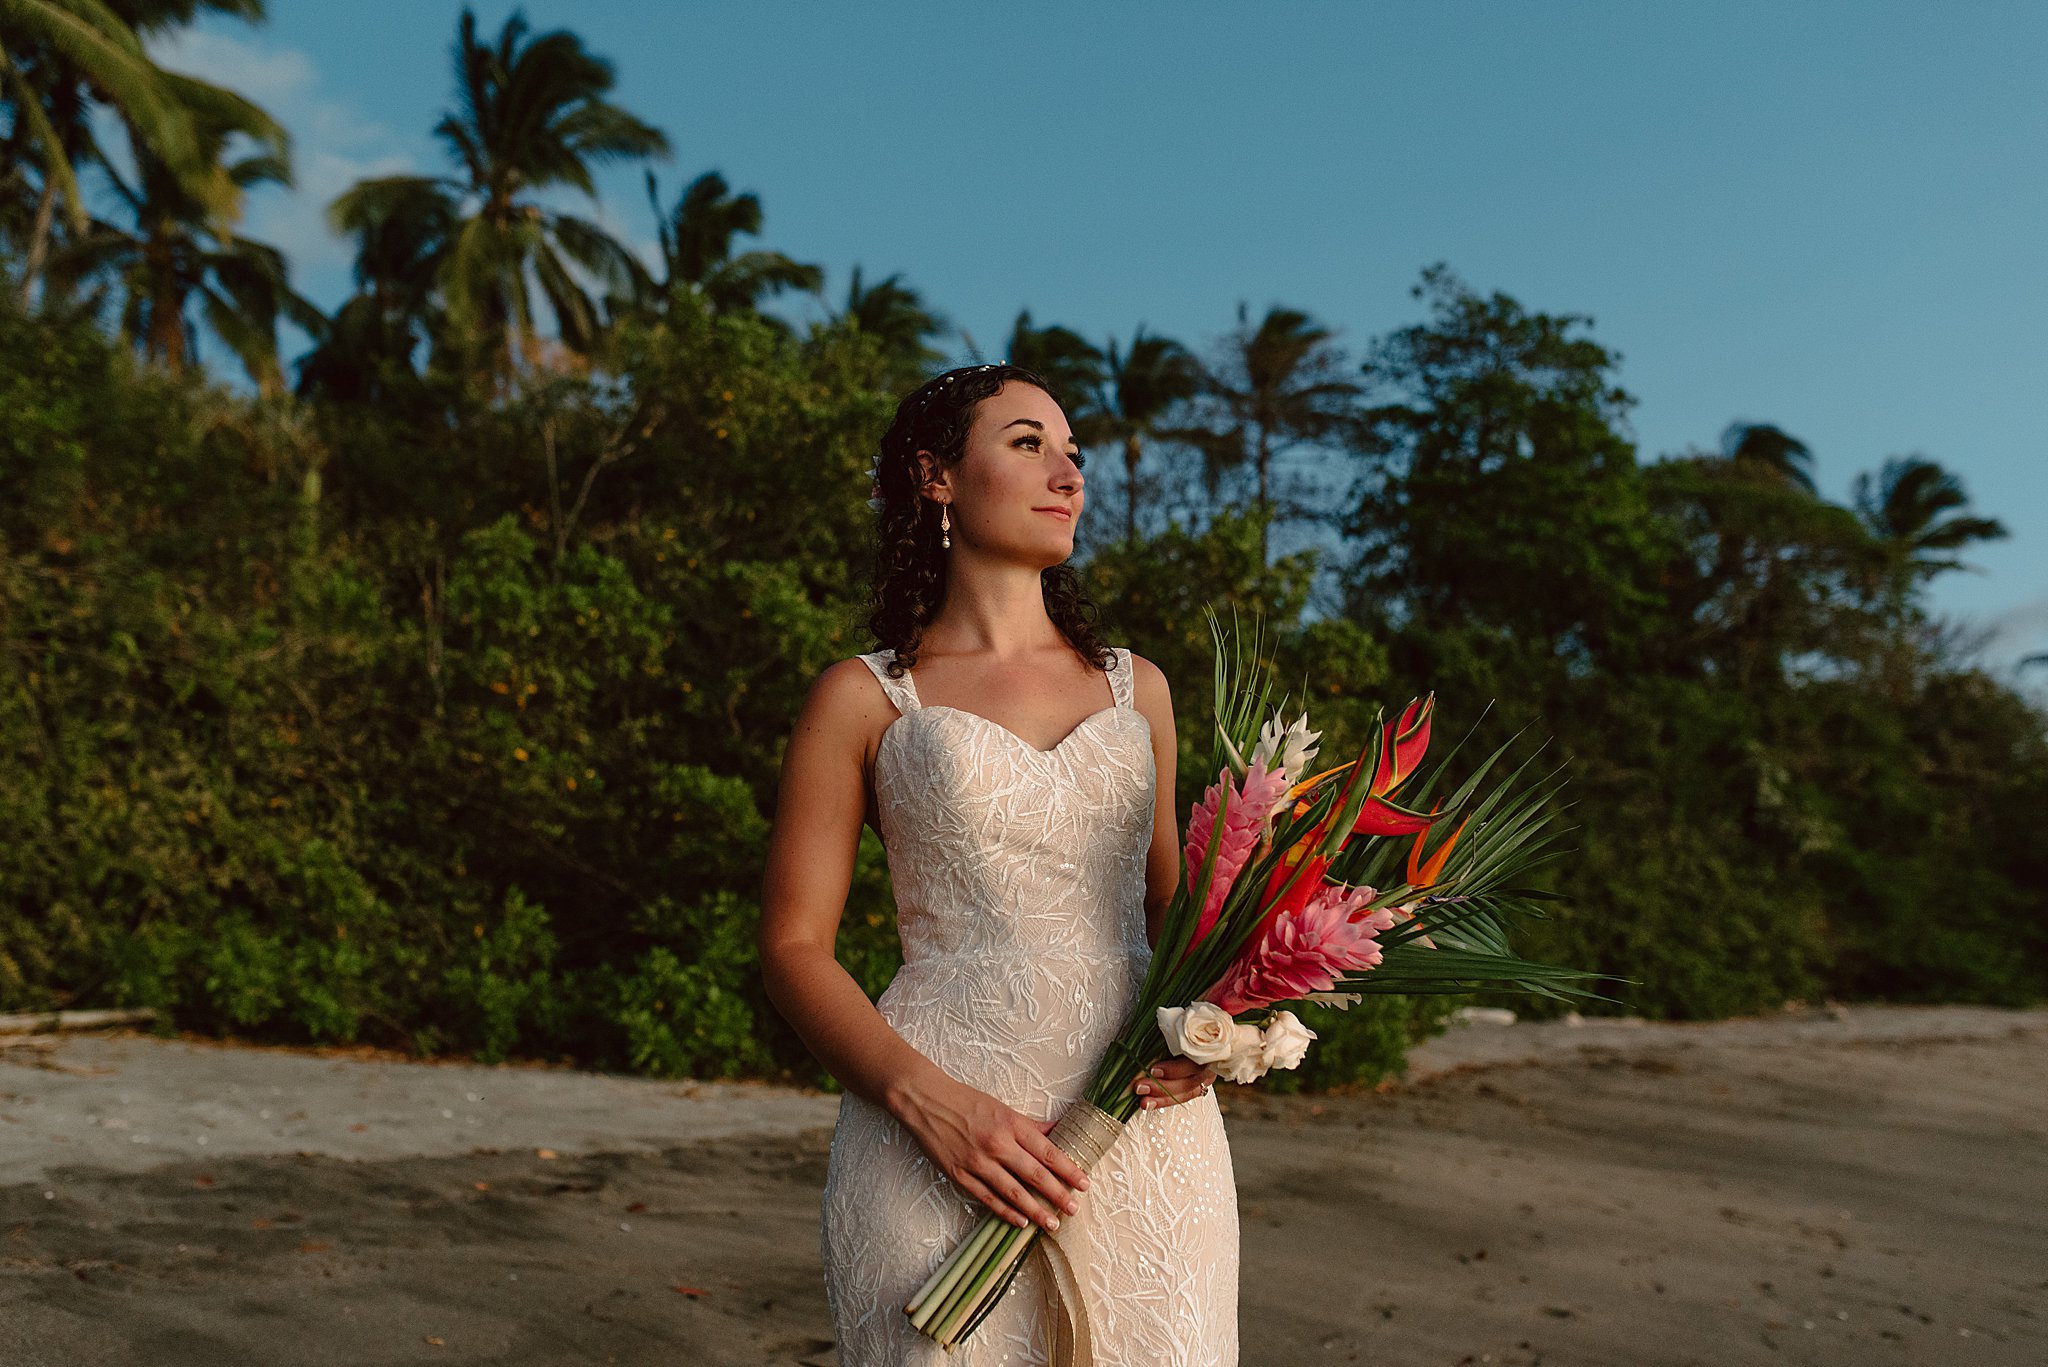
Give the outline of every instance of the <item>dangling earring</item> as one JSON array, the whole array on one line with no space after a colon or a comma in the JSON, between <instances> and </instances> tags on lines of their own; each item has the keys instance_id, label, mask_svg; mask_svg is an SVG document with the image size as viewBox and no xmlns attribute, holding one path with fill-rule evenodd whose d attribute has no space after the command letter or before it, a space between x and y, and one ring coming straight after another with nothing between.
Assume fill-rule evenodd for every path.
<instances>
[{"instance_id":1,"label":"dangling earring","mask_svg":"<svg viewBox=\"0 0 2048 1367\"><path fill-rule=\"evenodd\" d=\"M948 549L951 545L949 532L950 522L948 505L942 505L942 520L941 524L942 534L942 547Z\"/></svg>"}]
</instances>

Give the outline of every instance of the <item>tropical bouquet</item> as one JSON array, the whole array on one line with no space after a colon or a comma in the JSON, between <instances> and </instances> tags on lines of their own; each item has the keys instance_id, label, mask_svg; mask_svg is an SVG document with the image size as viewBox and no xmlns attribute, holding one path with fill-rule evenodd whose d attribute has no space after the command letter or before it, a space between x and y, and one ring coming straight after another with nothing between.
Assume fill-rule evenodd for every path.
<instances>
[{"instance_id":1,"label":"tropical bouquet","mask_svg":"<svg viewBox=\"0 0 2048 1367\"><path fill-rule=\"evenodd\" d=\"M1210 614L1215 645L1213 782L1186 822L1184 877L1172 898L1136 1007L1108 1049L1085 1095L1063 1114L1048 1136L1087 1171L1107 1152L1141 1103L1131 1086L1136 1075L1173 1054L1216 1067L1218 1075L1245 1084L1271 1069L1297 1067L1315 1035L1285 1004L1311 1001L1346 1008L1367 993L1454 993L1513 990L1553 997L1587 996L1591 974L1521 959L1509 949L1507 923L1557 895L1521 885L1529 870L1559 854L1551 801L1561 784L1553 773L1524 783L1531 757L1488 785L1512 738L1452 786L1456 746L1424 771L1434 717L1434 693L1409 702L1393 722L1378 714L1363 752L1345 763L1309 773L1320 739L1304 711L1289 723L1285 696L1275 700L1258 628L1225 631ZM1019 1228L990 1212L904 1307L918 1329L950 1349L965 1339L1000 1299L1042 1231L1036 1222Z\"/></svg>"}]
</instances>

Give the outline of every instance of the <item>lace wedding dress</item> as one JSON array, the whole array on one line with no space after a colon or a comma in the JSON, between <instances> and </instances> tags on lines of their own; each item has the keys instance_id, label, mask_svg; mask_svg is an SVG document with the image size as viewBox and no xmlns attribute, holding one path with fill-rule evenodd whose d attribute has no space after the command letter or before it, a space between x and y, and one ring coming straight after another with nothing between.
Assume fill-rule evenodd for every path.
<instances>
[{"instance_id":1,"label":"lace wedding dress","mask_svg":"<svg viewBox=\"0 0 2048 1367\"><path fill-rule=\"evenodd\" d=\"M899 913L904 965L876 1003L884 1020L949 1074L1032 1117L1051 1121L1079 1097L1133 1003L1150 960L1142 902L1156 786L1148 720L1132 704L1130 652L1118 648L1108 677L1112 704L1086 718L1055 747L1043 752L987 718L951 707L921 707L911 677L888 677L889 651L861 656L901 715L883 733L874 765L878 815ZM1036 1245L1000 1303L952 1355L914 1328L902 1306L986 1211L945 1177L891 1114L848 1092L841 1102L823 1198L821 1254L842 1367L1012 1367L1051 1363L1093 1367L1234 1367L1238 1360L1239 1230L1233 1168L1215 1095L1139 1113L1092 1173L1078 1212ZM1063 1256L1080 1296L1062 1297L1049 1260Z\"/></svg>"}]
</instances>

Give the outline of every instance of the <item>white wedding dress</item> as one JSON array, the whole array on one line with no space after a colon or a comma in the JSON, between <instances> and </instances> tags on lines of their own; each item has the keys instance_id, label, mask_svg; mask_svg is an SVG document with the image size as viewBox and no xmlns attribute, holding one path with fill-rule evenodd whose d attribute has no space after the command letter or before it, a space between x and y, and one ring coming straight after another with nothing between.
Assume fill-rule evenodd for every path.
<instances>
[{"instance_id":1,"label":"white wedding dress","mask_svg":"<svg viewBox=\"0 0 2048 1367\"><path fill-rule=\"evenodd\" d=\"M1032 1117L1051 1121L1082 1093L1133 1003L1150 959L1142 904L1157 785L1147 720L1132 704L1130 652L1118 648L1108 678L1112 704L1086 718L1052 750L1041 751L986 717L946 706L921 707L910 677L888 678L889 651L862 656L901 715L883 733L874 765L878 814L898 909L904 964L876 1003L881 1015L909 1043L951 1075ZM1231 1158L1215 1095L1139 1113L1093 1172L1078 1213L1035 1246L1000 1303L952 1355L913 1328L903 1305L987 1211L944 1176L891 1114L848 1092L840 1106L822 1205L821 1257L842 1367L1020 1367L1060 1360L1095 1367L1234 1367L1238 1360L1239 1223ZM1068 1262L1081 1305L1060 1294L1044 1243L1052 1239Z\"/></svg>"}]
</instances>

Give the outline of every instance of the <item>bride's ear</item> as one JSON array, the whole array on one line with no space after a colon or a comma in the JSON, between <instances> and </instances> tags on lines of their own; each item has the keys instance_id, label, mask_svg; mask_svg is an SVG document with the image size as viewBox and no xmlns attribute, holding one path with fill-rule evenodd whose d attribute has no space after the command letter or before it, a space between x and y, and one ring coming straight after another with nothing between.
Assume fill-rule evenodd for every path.
<instances>
[{"instance_id":1,"label":"bride's ear","mask_svg":"<svg viewBox=\"0 0 2048 1367\"><path fill-rule=\"evenodd\" d=\"M941 493L946 496L935 501L949 502L951 498L949 472L929 452L921 450L915 453L914 458L918 465L920 479L919 490L926 493Z\"/></svg>"}]
</instances>

